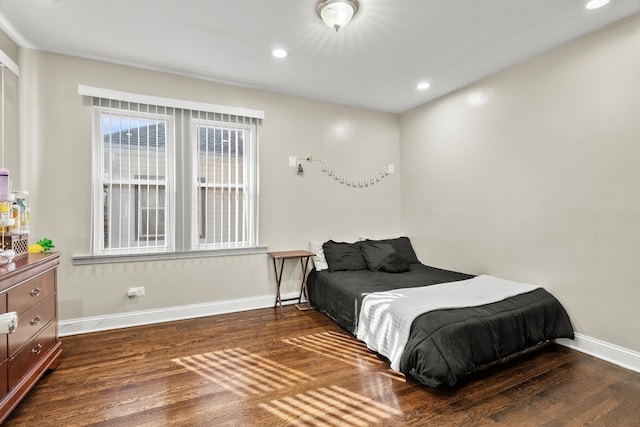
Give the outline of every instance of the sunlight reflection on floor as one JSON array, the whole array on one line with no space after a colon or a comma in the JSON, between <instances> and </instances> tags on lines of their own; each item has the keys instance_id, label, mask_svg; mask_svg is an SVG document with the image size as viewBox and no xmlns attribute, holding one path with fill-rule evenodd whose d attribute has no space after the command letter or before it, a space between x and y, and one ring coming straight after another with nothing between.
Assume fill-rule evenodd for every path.
<instances>
[{"instance_id":1,"label":"sunlight reflection on floor","mask_svg":"<svg viewBox=\"0 0 640 427\"><path fill-rule=\"evenodd\" d=\"M241 396L245 396L249 394L264 394L302 382L313 380L314 378L301 372L277 363L241 348L235 348L215 352L189 356L173 359L172 361L201 376L220 385L226 389Z\"/></svg>"},{"instance_id":2,"label":"sunlight reflection on floor","mask_svg":"<svg viewBox=\"0 0 640 427\"><path fill-rule=\"evenodd\" d=\"M400 410L391 407L377 402L358 394L337 386L331 386L308 391L304 393L300 393L292 397L277 399L265 404L260 404L261 408L292 424L304 424L318 426L367 426L380 423L384 419L403 414Z\"/></svg>"},{"instance_id":3,"label":"sunlight reflection on floor","mask_svg":"<svg viewBox=\"0 0 640 427\"><path fill-rule=\"evenodd\" d=\"M358 367L362 365L366 367L373 365L380 365L385 363L367 349L365 345L348 335L331 331L288 339L282 341L288 344L294 345L299 347Z\"/></svg>"}]
</instances>

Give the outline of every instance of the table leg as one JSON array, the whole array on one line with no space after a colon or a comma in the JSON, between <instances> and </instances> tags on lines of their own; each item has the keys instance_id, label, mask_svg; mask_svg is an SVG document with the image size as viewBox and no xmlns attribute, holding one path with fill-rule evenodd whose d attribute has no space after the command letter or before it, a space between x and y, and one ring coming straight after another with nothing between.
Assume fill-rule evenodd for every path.
<instances>
[{"instance_id":1,"label":"table leg","mask_svg":"<svg viewBox=\"0 0 640 427\"><path fill-rule=\"evenodd\" d=\"M284 263L284 259L281 260L280 270L279 274L278 272L276 260L277 259L273 258L273 263L277 289L276 300L274 308L278 308L278 304L280 307L280 311L282 314L282 302L280 290Z\"/></svg>"},{"instance_id":2,"label":"table leg","mask_svg":"<svg viewBox=\"0 0 640 427\"><path fill-rule=\"evenodd\" d=\"M306 280L307 274L309 257L301 257L300 261L302 272L301 291L300 289L299 303L295 306L300 310L310 310L310 303L308 295L307 282ZM305 304L302 306L302 302L304 296Z\"/></svg>"}]
</instances>

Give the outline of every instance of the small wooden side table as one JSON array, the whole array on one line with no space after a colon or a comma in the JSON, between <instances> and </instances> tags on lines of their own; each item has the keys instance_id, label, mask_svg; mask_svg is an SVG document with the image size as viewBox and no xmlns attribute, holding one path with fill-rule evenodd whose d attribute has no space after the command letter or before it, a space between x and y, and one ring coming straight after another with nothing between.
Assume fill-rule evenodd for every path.
<instances>
[{"instance_id":1,"label":"small wooden side table","mask_svg":"<svg viewBox=\"0 0 640 427\"><path fill-rule=\"evenodd\" d=\"M270 252L267 253L272 257L276 281L277 293L276 295L275 308L279 306L282 313L282 302L298 299L298 303L296 307L301 310L308 310L310 307L308 297L308 293L306 284L306 280L309 258L314 255L313 253L305 250L294 250L290 251ZM288 259L299 259L302 272L302 277L299 298L294 298L282 299L280 291L284 262ZM278 271L277 260L280 260L280 267ZM305 300L305 305L302 305L303 295Z\"/></svg>"}]
</instances>

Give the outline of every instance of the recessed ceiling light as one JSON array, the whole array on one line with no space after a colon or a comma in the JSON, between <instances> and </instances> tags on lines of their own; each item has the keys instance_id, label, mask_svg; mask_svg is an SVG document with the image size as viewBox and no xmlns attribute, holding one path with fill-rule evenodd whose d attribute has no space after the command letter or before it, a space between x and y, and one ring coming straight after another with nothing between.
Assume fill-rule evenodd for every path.
<instances>
[{"instance_id":1,"label":"recessed ceiling light","mask_svg":"<svg viewBox=\"0 0 640 427\"><path fill-rule=\"evenodd\" d=\"M609 3L610 0L591 0L586 4L585 8L590 10L599 8L604 6Z\"/></svg>"},{"instance_id":2,"label":"recessed ceiling light","mask_svg":"<svg viewBox=\"0 0 640 427\"><path fill-rule=\"evenodd\" d=\"M418 84L417 87L418 90L425 90L429 88L430 87L430 83L426 82L422 82Z\"/></svg>"},{"instance_id":3,"label":"recessed ceiling light","mask_svg":"<svg viewBox=\"0 0 640 427\"><path fill-rule=\"evenodd\" d=\"M283 50L285 49L278 49L280 48L272 50L272 55L277 58L285 58L287 55L287 51Z\"/></svg>"}]
</instances>

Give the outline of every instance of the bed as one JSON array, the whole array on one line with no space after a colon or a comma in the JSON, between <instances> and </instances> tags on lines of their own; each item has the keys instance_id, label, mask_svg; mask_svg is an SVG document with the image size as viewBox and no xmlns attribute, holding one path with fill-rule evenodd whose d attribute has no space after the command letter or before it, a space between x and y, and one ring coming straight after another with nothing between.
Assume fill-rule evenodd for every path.
<instances>
[{"instance_id":1,"label":"bed","mask_svg":"<svg viewBox=\"0 0 640 427\"><path fill-rule=\"evenodd\" d=\"M417 258L408 237L361 241L352 243L329 241L322 243L322 252L315 247L314 267L306 280L311 306L332 318L343 328L366 343L368 347L390 361L391 368L414 378L423 384L433 387L454 385L470 374L509 357L531 349L557 338L574 338L572 325L564 308L555 297L543 288L486 275L476 276L424 265ZM488 290L498 287L506 292L487 296ZM436 296L444 296L443 306L435 303Z\"/></svg>"}]
</instances>

